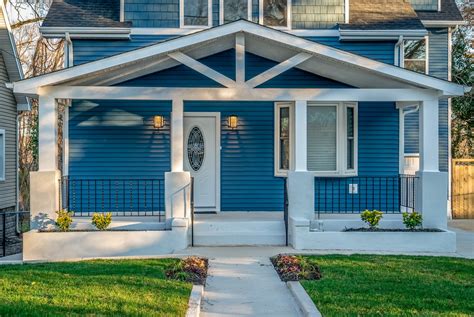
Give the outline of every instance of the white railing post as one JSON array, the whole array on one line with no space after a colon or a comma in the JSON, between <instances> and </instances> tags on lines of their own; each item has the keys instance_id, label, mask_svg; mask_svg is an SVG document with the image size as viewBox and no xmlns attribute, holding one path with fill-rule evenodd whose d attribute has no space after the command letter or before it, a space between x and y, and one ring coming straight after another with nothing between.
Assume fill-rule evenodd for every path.
<instances>
[{"instance_id":1,"label":"white railing post","mask_svg":"<svg viewBox=\"0 0 474 317\"><path fill-rule=\"evenodd\" d=\"M423 226L426 228L434 228L443 229L447 228L447 202L448 174L444 172L439 172L439 113L439 102L436 97L435 99L423 100L420 105L419 116L420 164L419 170L416 174L419 179L416 201L416 210L422 213L423 219Z\"/></svg>"}]
</instances>

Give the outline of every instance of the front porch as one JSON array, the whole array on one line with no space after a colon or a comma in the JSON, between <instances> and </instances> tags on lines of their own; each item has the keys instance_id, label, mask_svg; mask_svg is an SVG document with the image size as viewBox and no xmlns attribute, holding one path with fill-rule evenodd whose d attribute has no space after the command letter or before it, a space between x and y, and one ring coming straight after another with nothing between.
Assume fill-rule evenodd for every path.
<instances>
[{"instance_id":1,"label":"front porch","mask_svg":"<svg viewBox=\"0 0 474 317\"><path fill-rule=\"evenodd\" d=\"M424 227L446 230L447 174L439 171L439 99L463 94L464 87L339 50L245 21L239 21L219 27L13 84L15 92L39 98L39 171L31 176L33 228L55 220L54 211L61 207L80 213L107 212L137 216L144 213L156 216L171 233L179 227L181 238L180 246L189 244L191 210L219 212L243 211L282 212L288 202L287 224L290 234L290 243L297 248L320 248L319 244L300 243L305 239L309 243L317 222L319 231L326 214L356 214L365 209L377 209L398 215L405 210L422 212ZM420 136L420 167L415 177L400 177L403 154L400 114L403 107L419 105ZM58 171L56 102L59 98L70 101L66 110L64 176ZM66 175L67 189L60 192L64 184L57 181ZM252 227L249 220L237 225Z\"/></svg>"}]
</instances>

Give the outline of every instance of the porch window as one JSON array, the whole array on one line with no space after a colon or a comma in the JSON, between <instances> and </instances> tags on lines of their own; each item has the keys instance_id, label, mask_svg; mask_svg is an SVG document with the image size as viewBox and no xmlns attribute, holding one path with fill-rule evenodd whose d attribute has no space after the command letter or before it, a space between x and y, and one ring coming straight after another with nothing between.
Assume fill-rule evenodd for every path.
<instances>
[{"instance_id":1,"label":"porch window","mask_svg":"<svg viewBox=\"0 0 474 317\"><path fill-rule=\"evenodd\" d=\"M313 171L318 175L352 175L356 174L357 150L357 105L353 103L321 103L309 102L307 110L307 167L309 171Z\"/></svg>"},{"instance_id":2,"label":"porch window","mask_svg":"<svg viewBox=\"0 0 474 317\"><path fill-rule=\"evenodd\" d=\"M278 176L284 176L290 168L291 156L292 152L291 149L292 127L293 129L292 118L293 104L288 102L283 102L281 103L277 103L275 109L276 134L275 143L275 156L276 160L275 162L276 170L275 174Z\"/></svg>"},{"instance_id":3,"label":"porch window","mask_svg":"<svg viewBox=\"0 0 474 317\"><path fill-rule=\"evenodd\" d=\"M286 28L288 28L290 24L290 14L291 0L260 0L260 23L261 23L267 26Z\"/></svg>"},{"instance_id":4,"label":"porch window","mask_svg":"<svg viewBox=\"0 0 474 317\"><path fill-rule=\"evenodd\" d=\"M0 130L0 181L4 181L5 179L5 170L6 160L5 155L6 157L5 150L5 142L6 144L5 135L5 130L1 129Z\"/></svg>"},{"instance_id":5,"label":"porch window","mask_svg":"<svg viewBox=\"0 0 474 317\"><path fill-rule=\"evenodd\" d=\"M251 0L220 0L220 6L221 10L220 11L221 15L220 20L220 24L228 23L234 21L241 19L246 19L251 20L251 10L252 4Z\"/></svg>"},{"instance_id":6,"label":"porch window","mask_svg":"<svg viewBox=\"0 0 474 317\"><path fill-rule=\"evenodd\" d=\"M420 40L408 40L404 42L404 68L414 71L422 73L428 73L427 43L427 38Z\"/></svg>"},{"instance_id":7,"label":"porch window","mask_svg":"<svg viewBox=\"0 0 474 317\"><path fill-rule=\"evenodd\" d=\"M180 8L181 18L181 27L204 27L211 26L211 11L212 7L211 0L181 0L180 2L181 10Z\"/></svg>"}]
</instances>

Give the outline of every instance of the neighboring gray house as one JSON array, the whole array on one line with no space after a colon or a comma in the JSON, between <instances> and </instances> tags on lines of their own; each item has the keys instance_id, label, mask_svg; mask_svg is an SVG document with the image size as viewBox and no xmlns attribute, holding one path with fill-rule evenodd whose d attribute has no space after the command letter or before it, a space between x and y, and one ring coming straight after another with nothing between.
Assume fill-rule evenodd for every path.
<instances>
[{"instance_id":1,"label":"neighboring gray house","mask_svg":"<svg viewBox=\"0 0 474 317\"><path fill-rule=\"evenodd\" d=\"M12 91L5 86L5 84L22 78L22 72L17 55L13 37L10 28L4 5L0 3L0 214L2 214L0 218L0 233L2 234L0 238L2 247L0 251L0 256L3 255L3 213L5 213L17 210L18 193L17 168L17 115L19 110L28 110L28 104L26 98L22 97L17 98L13 95ZM7 241L15 241L19 239L10 239L16 237L14 230L16 222L14 214L10 214L6 216L7 226Z\"/></svg>"}]
</instances>

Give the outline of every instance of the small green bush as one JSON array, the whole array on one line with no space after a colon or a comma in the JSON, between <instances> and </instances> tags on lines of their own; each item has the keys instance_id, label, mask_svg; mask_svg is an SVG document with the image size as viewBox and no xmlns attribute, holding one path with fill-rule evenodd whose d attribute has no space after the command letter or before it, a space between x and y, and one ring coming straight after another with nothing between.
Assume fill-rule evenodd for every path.
<instances>
[{"instance_id":1,"label":"small green bush","mask_svg":"<svg viewBox=\"0 0 474 317\"><path fill-rule=\"evenodd\" d=\"M92 217L92 223L97 229L102 230L106 230L109 226L112 220L112 214L110 213L105 213L107 214L101 213L94 213Z\"/></svg>"},{"instance_id":2,"label":"small green bush","mask_svg":"<svg viewBox=\"0 0 474 317\"><path fill-rule=\"evenodd\" d=\"M56 211L57 217L56 221L56 225L60 230L64 232L69 231L71 225L73 221L72 216L73 214L74 213L66 210L58 210L60 211Z\"/></svg>"},{"instance_id":3,"label":"small green bush","mask_svg":"<svg viewBox=\"0 0 474 317\"><path fill-rule=\"evenodd\" d=\"M380 221L383 217L383 213L379 211L375 210L372 211L366 210L363 213L362 211L361 218L362 220L369 225L370 229L376 229Z\"/></svg>"},{"instance_id":4,"label":"small green bush","mask_svg":"<svg viewBox=\"0 0 474 317\"><path fill-rule=\"evenodd\" d=\"M412 230L422 225L422 221L423 219L421 214L415 211L411 213L405 212L402 214L403 218L403 222L407 229L411 229Z\"/></svg>"}]
</instances>

